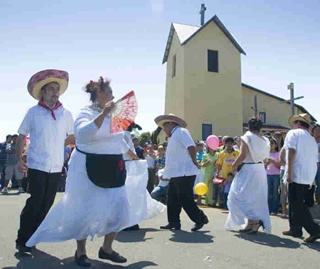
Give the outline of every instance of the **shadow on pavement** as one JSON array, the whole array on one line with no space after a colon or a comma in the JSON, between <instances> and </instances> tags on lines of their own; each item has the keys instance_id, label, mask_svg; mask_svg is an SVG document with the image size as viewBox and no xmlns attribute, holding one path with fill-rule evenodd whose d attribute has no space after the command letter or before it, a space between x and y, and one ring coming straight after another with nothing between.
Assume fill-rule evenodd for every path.
<instances>
[{"instance_id":1,"label":"shadow on pavement","mask_svg":"<svg viewBox=\"0 0 320 269\"><path fill-rule=\"evenodd\" d=\"M3 196L16 196L21 194L18 192L8 192L10 193L3 194L1 193L0 197Z\"/></svg>"},{"instance_id":2,"label":"shadow on pavement","mask_svg":"<svg viewBox=\"0 0 320 269\"><path fill-rule=\"evenodd\" d=\"M317 241L313 243L303 243L301 244L309 248L317 251L320 252L320 242L318 241Z\"/></svg>"},{"instance_id":3,"label":"shadow on pavement","mask_svg":"<svg viewBox=\"0 0 320 269\"><path fill-rule=\"evenodd\" d=\"M238 234L234 236L236 236L236 237L262 245L268 246L271 247L288 248L295 249L300 248L301 244L297 242L290 239L280 237L272 234L267 234L259 233L255 235Z\"/></svg>"},{"instance_id":4,"label":"shadow on pavement","mask_svg":"<svg viewBox=\"0 0 320 269\"><path fill-rule=\"evenodd\" d=\"M151 228L140 228L139 230L131 231L123 231L119 233L118 234L115 240L121 242L144 242L147 240L153 239L151 238L153 237L145 238L147 232L157 232L162 231L157 229Z\"/></svg>"},{"instance_id":5,"label":"shadow on pavement","mask_svg":"<svg viewBox=\"0 0 320 269\"><path fill-rule=\"evenodd\" d=\"M213 236L209 234L206 234L210 231L204 231L190 232L179 230L181 231L173 231L172 238L170 238L170 241L184 243L213 243Z\"/></svg>"},{"instance_id":6,"label":"shadow on pavement","mask_svg":"<svg viewBox=\"0 0 320 269\"><path fill-rule=\"evenodd\" d=\"M22 256L18 253L14 254L19 261L16 266L1 268L4 269L77 269L82 268L74 263L74 259L75 258L71 257L61 260L46 253L38 250L34 251L34 256ZM129 269L141 269L146 268L150 266L159 266L155 263L150 261L143 261L137 262L127 265L117 265L106 262L103 262L99 260L90 259L91 263L91 268L96 269L120 269L124 268Z\"/></svg>"}]
</instances>

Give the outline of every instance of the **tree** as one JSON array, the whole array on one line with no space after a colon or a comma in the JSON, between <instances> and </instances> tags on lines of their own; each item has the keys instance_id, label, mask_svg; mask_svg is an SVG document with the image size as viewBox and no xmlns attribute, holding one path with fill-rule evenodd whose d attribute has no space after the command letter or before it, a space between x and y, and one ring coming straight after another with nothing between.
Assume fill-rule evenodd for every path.
<instances>
[{"instance_id":1,"label":"tree","mask_svg":"<svg viewBox=\"0 0 320 269\"><path fill-rule=\"evenodd\" d=\"M151 136L150 132L143 132L139 137L139 142L140 146L144 147L146 143L151 143Z\"/></svg>"}]
</instances>

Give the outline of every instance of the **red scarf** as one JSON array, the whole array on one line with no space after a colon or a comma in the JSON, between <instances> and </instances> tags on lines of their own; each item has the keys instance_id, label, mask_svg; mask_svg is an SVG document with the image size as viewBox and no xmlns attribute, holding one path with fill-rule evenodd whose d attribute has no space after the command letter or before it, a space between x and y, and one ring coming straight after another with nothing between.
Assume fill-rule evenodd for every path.
<instances>
[{"instance_id":1,"label":"red scarf","mask_svg":"<svg viewBox=\"0 0 320 269\"><path fill-rule=\"evenodd\" d=\"M299 127L296 128L298 129L309 130L309 129L303 126L299 126Z\"/></svg>"},{"instance_id":2,"label":"red scarf","mask_svg":"<svg viewBox=\"0 0 320 269\"><path fill-rule=\"evenodd\" d=\"M54 120L56 120L55 113L54 115L54 110L55 110L62 106L62 103L58 101L52 108L47 105L43 100L44 99L41 99L38 104L41 107L45 108L45 109L50 111L52 116Z\"/></svg>"}]
</instances>

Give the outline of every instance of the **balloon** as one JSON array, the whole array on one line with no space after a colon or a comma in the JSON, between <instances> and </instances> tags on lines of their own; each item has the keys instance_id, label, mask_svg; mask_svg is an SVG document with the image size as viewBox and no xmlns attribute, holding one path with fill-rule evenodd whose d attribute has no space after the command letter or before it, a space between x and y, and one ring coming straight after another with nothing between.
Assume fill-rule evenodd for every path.
<instances>
[{"instance_id":1,"label":"balloon","mask_svg":"<svg viewBox=\"0 0 320 269\"><path fill-rule=\"evenodd\" d=\"M219 146L219 144L220 142L218 137L214 135L211 135L207 137L206 142L209 148L211 148L213 150L217 150Z\"/></svg>"},{"instance_id":2,"label":"balloon","mask_svg":"<svg viewBox=\"0 0 320 269\"><path fill-rule=\"evenodd\" d=\"M198 183L194 188L196 194L199 195L203 195L207 193L208 191L208 186L204 183Z\"/></svg>"}]
</instances>

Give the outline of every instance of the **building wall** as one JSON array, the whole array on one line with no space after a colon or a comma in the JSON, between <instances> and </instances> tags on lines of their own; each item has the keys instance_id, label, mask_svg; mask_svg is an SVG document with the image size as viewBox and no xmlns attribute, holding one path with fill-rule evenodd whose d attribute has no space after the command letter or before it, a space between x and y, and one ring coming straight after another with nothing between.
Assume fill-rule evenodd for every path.
<instances>
[{"instance_id":1,"label":"building wall","mask_svg":"<svg viewBox=\"0 0 320 269\"><path fill-rule=\"evenodd\" d=\"M255 111L251 108L254 107L254 96L257 95L257 102L258 112L266 112L266 124L275 125L280 125L285 127L290 128L290 125L288 124L288 120L291 115L291 108L289 103L283 103L279 100L261 93L257 92L246 87L242 85L243 99L243 116L244 122L247 122L250 118L254 116ZM295 108L295 113L300 113L297 108Z\"/></svg>"},{"instance_id":2,"label":"building wall","mask_svg":"<svg viewBox=\"0 0 320 269\"><path fill-rule=\"evenodd\" d=\"M184 46L184 68L185 74L184 81L185 97L184 104L185 110L184 117L189 126L188 128L192 134L194 139L202 139L202 124L207 123L212 124L214 135L240 135L242 132L242 106L241 73L241 61L239 52L214 22L211 22L186 44ZM207 67L207 53L208 49L218 51L219 73L208 72Z\"/></svg>"},{"instance_id":3,"label":"building wall","mask_svg":"<svg viewBox=\"0 0 320 269\"><path fill-rule=\"evenodd\" d=\"M184 117L184 49L181 45L176 33L174 34L172 42L167 61L166 85L165 104L165 114L172 113L180 117ZM175 77L172 77L173 67L173 56L176 55L176 73Z\"/></svg>"}]
</instances>

